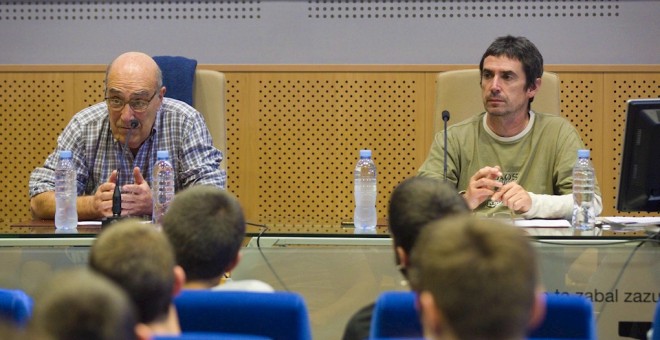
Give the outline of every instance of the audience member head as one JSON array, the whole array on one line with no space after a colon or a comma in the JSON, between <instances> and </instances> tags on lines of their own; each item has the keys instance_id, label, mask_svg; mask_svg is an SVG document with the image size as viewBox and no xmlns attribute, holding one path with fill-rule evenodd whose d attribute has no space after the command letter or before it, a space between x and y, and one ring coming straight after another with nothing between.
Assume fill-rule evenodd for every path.
<instances>
[{"instance_id":1,"label":"audience member head","mask_svg":"<svg viewBox=\"0 0 660 340\"><path fill-rule=\"evenodd\" d=\"M494 220L479 219L469 216L457 216L430 223L422 232L412 252L409 270L409 279L412 289L417 292L426 337L441 339L523 339L528 328L535 325L544 313L544 296L540 289L535 252L528 239L521 230Z\"/></svg>"},{"instance_id":2,"label":"audience member head","mask_svg":"<svg viewBox=\"0 0 660 340\"><path fill-rule=\"evenodd\" d=\"M191 283L200 284L209 288L218 284L224 273L229 271L239 262L239 253L245 234L245 220L240 204L233 195L226 191L213 186L200 185L191 187L178 193L175 197L163 219L163 230L172 243L176 256L177 263L183 268L186 274L187 286Z\"/></svg>"},{"instance_id":3,"label":"audience member head","mask_svg":"<svg viewBox=\"0 0 660 340\"><path fill-rule=\"evenodd\" d=\"M155 324L166 321L169 316L171 303L174 295L178 294L185 279L185 275L182 269L176 265L172 248L166 236L151 225L135 220L125 220L113 224L107 229L101 232L93 244L90 253L89 265L94 270L109 278L125 290L135 305L138 313L139 321L146 324Z\"/></svg>"},{"instance_id":4,"label":"audience member head","mask_svg":"<svg viewBox=\"0 0 660 340\"><path fill-rule=\"evenodd\" d=\"M534 44L525 37L516 37L509 35L508 36L498 37L486 50L481 59L479 67L483 75L484 60L489 56L499 57L503 56L511 59L520 61L526 78L526 83L525 90L535 86L536 80L542 77L543 71L543 58L540 52Z\"/></svg>"},{"instance_id":5,"label":"audience member head","mask_svg":"<svg viewBox=\"0 0 660 340\"><path fill-rule=\"evenodd\" d=\"M129 340L137 338L136 333L137 319L133 305L126 293L119 287L108 279L85 268L78 268L65 270L57 273L43 284L35 295L35 301L33 315L29 325L29 337L37 339L65 340L74 339L99 340L125 339Z\"/></svg>"},{"instance_id":6,"label":"audience member head","mask_svg":"<svg viewBox=\"0 0 660 340\"><path fill-rule=\"evenodd\" d=\"M441 180L428 177L411 177L400 183L393 191L390 198L388 215L389 221L389 230L393 238L395 248L397 264L405 267L412 248L423 226L431 221L452 215L469 212L468 206L462 197L457 193L455 188Z\"/></svg>"},{"instance_id":7,"label":"audience member head","mask_svg":"<svg viewBox=\"0 0 660 340\"><path fill-rule=\"evenodd\" d=\"M132 130L131 139L127 144L132 148L137 148L150 136L156 118L156 114L161 105L166 90L163 84L162 73L157 64L150 56L140 52L128 52L119 56L108 65L105 77L105 95L110 117L110 126L114 137L123 144L132 120L137 120L138 124L137 128ZM130 106L130 114L123 114L127 110L126 105Z\"/></svg>"}]
</instances>

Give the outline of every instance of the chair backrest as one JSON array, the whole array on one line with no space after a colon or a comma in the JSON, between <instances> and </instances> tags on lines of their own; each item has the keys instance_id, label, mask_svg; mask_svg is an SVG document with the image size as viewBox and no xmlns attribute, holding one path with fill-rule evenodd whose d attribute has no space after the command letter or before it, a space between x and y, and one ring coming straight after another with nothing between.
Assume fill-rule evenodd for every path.
<instances>
[{"instance_id":1,"label":"chair backrest","mask_svg":"<svg viewBox=\"0 0 660 340\"><path fill-rule=\"evenodd\" d=\"M399 338L419 338L423 337L423 332L418 311L416 307L415 294L409 291L388 291L380 294L376 301L371 321L370 338L386 339Z\"/></svg>"},{"instance_id":2,"label":"chair backrest","mask_svg":"<svg viewBox=\"0 0 660 340\"><path fill-rule=\"evenodd\" d=\"M660 301L656 302L656 307L653 321L652 326L652 333L651 340L660 340Z\"/></svg>"},{"instance_id":3,"label":"chair backrest","mask_svg":"<svg viewBox=\"0 0 660 340\"><path fill-rule=\"evenodd\" d=\"M244 334L224 333L198 332L185 332L179 335L157 335L151 338L154 340L268 340L272 338Z\"/></svg>"},{"instance_id":4,"label":"chair backrest","mask_svg":"<svg viewBox=\"0 0 660 340\"><path fill-rule=\"evenodd\" d=\"M161 70L163 83L166 88L166 92L165 96L182 101L194 107L193 89L193 85L196 74L197 60L179 56L154 56L153 58Z\"/></svg>"},{"instance_id":5,"label":"chair backrest","mask_svg":"<svg viewBox=\"0 0 660 340\"><path fill-rule=\"evenodd\" d=\"M187 332L215 332L245 334L269 337L275 340L308 340L312 338L308 311L302 296L296 293L288 292L261 293L255 292L194 290L186 290L174 299L182 331Z\"/></svg>"},{"instance_id":6,"label":"chair backrest","mask_svg":"<svg viewBox=\"0 0 660 340\"><path fill-rule=\"evenodd\" d=\"M31 317L32 311L33 301L31 297L21 290L0 289L0 316L15 323L17 326L24 326Z\"/></svg>"},{"instance_id":7,"label":"chair backrest","mask_svg":"<svg viewBox=\"0 0 660 340\"><path fill-rule=\"evenodd\" d=\"M225 74L216 71L196 69L197 64L196 60L178 56L154 56L153 58L160 68L163 76L163 83L166 87L166 97L172 98L186 102L202 114L213 140L214 146L223 153L224 160L220 163L220 167L226 171L227 158L226 137L225 102Z\"/></svg>"},{"instance_id":8,"label":"chair backrest","mask_svg":"<svg viewBox=\"0 0 660 340\"><path fill-rule=\"evenodd\" d=\"M546 294L546 314L542 323L528 335L528 339L558 339L593 340L597 339L593 307L592 301L580 295L550 294Z\"/></svg>"},{"instance_id":9,"label":"chair backrest","mask_svg":"<svg viewBox=\"0 0 660 340\"><path fill-rule=\"evenodd\" d=\"M436 77L436 94L434 126L436 132L441 130L443 126L442 115L442 111L447 110L450 114L450 118L449 125L457 123L484 111L483 101L481 96L480 77L480 73L478 69L468 69L464 70L456 70L439 73ZM560 81L556 73L544 72L542 78L542 84L531 105L531 109L537 112L548 113L560 115Z\"/></svg>"},{"instance_id":10,"label":"chair backrest","mask_svg":"<svg viewBox=\"0 0 660 340\"><path fill-rule=\"evenodd\" d=\"M207 126L213 139L214 146L222 152L224 158L220 165L226 172L227 159L226 136L225 99L225 77L224 73L211 70L201 70L196 70L193 88L193 98L194 106L204 117Z\"/></svg>"}]
</instances>

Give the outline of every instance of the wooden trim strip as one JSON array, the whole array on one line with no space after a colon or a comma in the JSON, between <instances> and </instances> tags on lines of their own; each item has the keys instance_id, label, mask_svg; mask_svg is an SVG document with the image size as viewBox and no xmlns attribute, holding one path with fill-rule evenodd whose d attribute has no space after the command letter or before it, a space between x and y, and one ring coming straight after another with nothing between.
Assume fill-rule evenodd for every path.
<instances>
[{"instance_id":1,"label":"wooden trim strip","mask_svg":"<svg viewBox=\"0 0 660 340\"><path fill-rule=\"evenodd\" d=\"M324 64L274 64L270 65L210 64L199 64L199 69L207 69L225 72L351 72L440 72L452 70L476 68L478 65L457 64L453 65L435 64L404 65L398 64L363 65L357 64L352 65ZM651 73L660 72L660 64L603 65L545 65L545 70L554 72L589 73L597 72L614 73ZM106 65L92 64L55 64L51 65L43 64L30 64L12 65L0 65L0 72L105 72Z\"/></svg>"}]
</instances>

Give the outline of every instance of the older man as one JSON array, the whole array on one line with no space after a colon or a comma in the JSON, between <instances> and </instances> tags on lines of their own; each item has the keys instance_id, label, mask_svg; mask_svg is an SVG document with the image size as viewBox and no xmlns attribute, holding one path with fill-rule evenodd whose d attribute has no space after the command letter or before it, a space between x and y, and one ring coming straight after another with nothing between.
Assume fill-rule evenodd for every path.
<instances>
[{"instance_id":1,"label":"older man","mask_svg":"<svg viewBox=\"0 0 660 340\"><path fill-rule=\"evenodd\" d=\"M55 213L54 172L60 150L71 150L77 171L78 193L77 207L79 219L96 219L112 215L112 195L116 185L121 185L122 193L121 214L135 216L150 215L152 210L151 184L152 169L158 150L168 150L175 172L176 191L195 184L209 184L224 188L226 178L219 166L223 156L213 145L211 136L200 113L185 103L165 97L166 89L163 85L161 71L151 56L137 52L129 52L119 56L108 66L105 79L105 101L83 109L73 117L58 139L57 149L48 156L43 167L36 168L31 175L29 185L31 199L30 204L33 215L40 218L53 218Z\"/></svg>"}]
</instances>

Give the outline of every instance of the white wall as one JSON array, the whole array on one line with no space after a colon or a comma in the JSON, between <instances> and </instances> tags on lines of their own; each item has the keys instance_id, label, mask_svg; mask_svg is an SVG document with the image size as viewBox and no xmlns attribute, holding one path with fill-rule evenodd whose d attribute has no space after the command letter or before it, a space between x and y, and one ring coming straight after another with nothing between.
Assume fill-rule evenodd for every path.
<instances>
[{"instance_id":1,"label":"white wall","mask_svg":"<svg viewBox=\"0 0 660 340\"><path fill-rule=\"evenodd\" d=\"M660 62L660 1L644 0L612 0L590 1L550 0L479 1L469 0L327 0L292 1L239 0L227 1L40 1L17 0L0 2L0 64L104 64L126 50L139 50L154 55L183 55L209 64L476 64L488 44L496 37L507 34L527 36L540 48L547 64L656 64Z\"/></svg>"}]
</instances>

